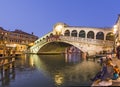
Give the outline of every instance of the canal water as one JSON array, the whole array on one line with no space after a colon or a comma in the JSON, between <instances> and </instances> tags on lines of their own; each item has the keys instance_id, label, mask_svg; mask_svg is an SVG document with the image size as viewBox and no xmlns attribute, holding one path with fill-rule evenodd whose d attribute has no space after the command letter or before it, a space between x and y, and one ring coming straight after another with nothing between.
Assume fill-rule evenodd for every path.
<instances>
[{"instance_id":1,"label":"canal water","mask_svg":"<svg viewBox=\"0 0 120 87\"><path fill-rule=\"evenodd\" d=\"M93 61L93 59L89 59L88 62L86 59L82 59L79 54L73 53L75 54L71 54L51 55L23 55L20 57L16 58L15 70L13 74L11 74L4 79L2 80L0 80L0 87L61 87L78 86L89 86L93 83L90 80L90 78L94 77L94 76L100 69L100 64L96 62L98 61Z\"/></svg>"}]
</instances>

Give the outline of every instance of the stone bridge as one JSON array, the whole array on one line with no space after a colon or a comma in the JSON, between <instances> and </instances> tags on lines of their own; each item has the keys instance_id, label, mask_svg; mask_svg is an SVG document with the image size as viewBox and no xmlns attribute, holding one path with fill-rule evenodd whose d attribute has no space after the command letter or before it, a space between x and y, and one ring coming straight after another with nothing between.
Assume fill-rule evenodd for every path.
<instances>
[{"instance_id":1,"label":"stone bridge","mask_svg":"<svg viewBox=\"0 0 120 87\"><path fill-rule=\"evenodd\" d=\"M88 27L76 26L68 26L67 24L63 23L58 23L54 25L53 30L54 31L52 31L35 41L33 46L30 48L29 53L39 53L39 50L47 44L49 44L53 42L62 42L76 47L83 52L87 52L91 55L93 55L100 52L104 50L109 51L107 50L112 51L113 49L114 44L114 40L115 34L114 36L113 29L111 28L107 28L109 27L103 28Z\"/></svg>"}]
</instances>

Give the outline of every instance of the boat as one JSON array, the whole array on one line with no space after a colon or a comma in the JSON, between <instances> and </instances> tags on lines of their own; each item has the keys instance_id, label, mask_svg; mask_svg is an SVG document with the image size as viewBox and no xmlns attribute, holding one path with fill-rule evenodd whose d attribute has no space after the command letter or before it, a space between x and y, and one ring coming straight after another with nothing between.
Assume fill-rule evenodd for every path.
<instances>
[{"instance_id":1,"label":"boat","mask_svg":"<svg viewBox=\"0 0 120 87\"><path fill-rule=\"evenodd\" d=\"M93 82L92 87L97 86L111 86L112 84L112 80L111 79L109 80L104 80L102 81L98 80Z\"/></svg>"},{"instance_id":2,"label":"boat","mask_svg":"<svg viewBox=\"0 0 120 87\"><path fill-rule=\"evenodd\" d=\"M118 79L114 80L111 81L115 83L116 83L120 82L120 76Z\"/></svg>"}]
</instances>

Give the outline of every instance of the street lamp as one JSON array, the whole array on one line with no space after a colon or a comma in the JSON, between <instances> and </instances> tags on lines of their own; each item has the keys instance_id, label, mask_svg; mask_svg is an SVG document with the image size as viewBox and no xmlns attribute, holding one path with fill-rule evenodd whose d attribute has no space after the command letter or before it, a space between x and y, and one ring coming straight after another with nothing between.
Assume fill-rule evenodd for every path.
<instances>
[{"instance_id":1,"label":"street lamp","mask_svg":"<svg viewBox=\"0 0 120 87\"><path fill-rule=\"evenodd\" d=\"M62 31L63 25L58 25L55 27L55 31L57 35L60 35Z\"/></svg>"}]
</instances>

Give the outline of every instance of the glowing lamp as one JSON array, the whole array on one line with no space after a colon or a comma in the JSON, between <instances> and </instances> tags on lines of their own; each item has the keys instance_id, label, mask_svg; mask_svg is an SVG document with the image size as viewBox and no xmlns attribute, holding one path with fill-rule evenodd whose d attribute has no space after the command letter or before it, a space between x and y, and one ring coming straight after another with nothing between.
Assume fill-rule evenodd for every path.
<instances>
[{"instance_id":1,"label":"glowing lamp","mask_svg":"<svg viewBox=\"0 0 120 87\"><path fill-rule=\"evenodd\" d=\"M56 34L60 35L60 34L62 31L63 26L61 25L57 25L55 28Z\"/></svg>"}]
</instances>

